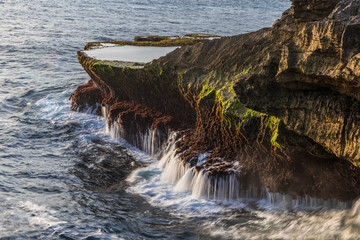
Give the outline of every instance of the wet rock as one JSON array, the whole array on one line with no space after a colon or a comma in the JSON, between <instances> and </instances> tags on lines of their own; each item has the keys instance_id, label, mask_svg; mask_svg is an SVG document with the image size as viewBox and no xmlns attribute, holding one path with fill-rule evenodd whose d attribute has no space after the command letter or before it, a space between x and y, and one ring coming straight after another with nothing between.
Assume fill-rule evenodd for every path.
<instances>
[{"instance_id":1,"label":"wet rock","mask_svg":"<svg viewBox=\"0 0 360 240\"><path fill-rule=\"evenodd\" d=\"M97 100L114 106L111 116L121 122L125 128L141 131L142 127L156 127L179 131L183 137L177 144L181 159L201 171L206 171L212 175L226 175L240 172L245 179L251 179L252 184L264 184L270 191L286 193L294 197L308 195L325 199L336 198L345 201L360 197L360 150L359 118L360 108L360 31L359 11L360 1L318 0L292 0L293 4L273 26L251 33L192 43L177 49L163 57L141 66L127 65L114 62L99 62L79 52L79 61L100 90L102 98ZM138 38L136 44L158 44L164 40L153 38ZM198 155L208 153L203 164L198 165ZM86 100L74 97L73 101L83 104ZM87 48L96 47L102 44L92 43Z\"/></svg>"},{"instance_id":2,"label":"wet rock","mask_svg":"<svg viewBox=\"0 0 360 240\"><path fill-rule=\"evenodd\" d=\"M70 99L72 102L71 109L77 111L86 111L90 109L92 109L96 111L100 116L101 112L101 109L99 108L100 104L104 97L104 95L101 89L97 87L93 81L89 80L87 83L80 86L76 89L74 93L71 94Z\"/></svg>"}]
</instances>

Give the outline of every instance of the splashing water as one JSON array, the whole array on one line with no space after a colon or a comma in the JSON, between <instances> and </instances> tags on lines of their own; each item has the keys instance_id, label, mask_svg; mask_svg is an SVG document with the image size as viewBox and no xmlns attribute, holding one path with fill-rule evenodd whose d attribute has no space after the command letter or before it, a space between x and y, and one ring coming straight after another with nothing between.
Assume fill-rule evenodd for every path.
<instances>
[{"instance_id":1,"label":"splashing water","mask_svg":"<svg viewBox=\"0 0 360 240\"><path fill-rule=\"evenodd\" d=\"M161 159L144 168L137 169L126 179L133 184L128 191L144 195L152 205L171 209L171 213L182 218L193 220L194 217L198 223L203 226L216 238L224 238L257 239L261 238L280 239L304 239L309 238L330 239L334 238L345 239L356 239L360 229L360 218L358 217L360 201L354 203L348 202L340 202L336 200L322 200L306 196L293 199L289 196L278 193L269 193L265 188L259 189L250 188L245 190L240 190L238 179L235 174L224 177L211 177L202 171L196 171L180 161L176 153L174 137L169 140L165 153Z\"/></svg>"},{"instance_id":2,"label":"splashing water","mask_svg":"<svg viewBox=\"0 0 360 240\"><path fill-rule=\"evenodd\" d=\"M193 32L213 33L227 36L256 30L272 24L290 4L289 0L273 1L162 1L104 0L76 1L9 0L0 2L1 25L0 62L0 238L9 239L268 239L357 239L360 233L359 202L342 206L331 200L323 202L309 198L299 201L275 194L258 195L256 199L251 199L257 190L247 196L241 192L231 196L228 192L238 184L236 176L231 180L217 179L219 186L232 181L224 193L207 186L209 176L173 160L176 156L171 149L156 143L156 133L152 130L144 136L138 136L139 147L148 153L131 146L117 136L115 141L105 133L106 124L103 118L86 113L71 112L68 98L78 85L86 82L89 78L77 62L76 51L81 50L88 41L130 40L136 35L181 35ZM174 171L179 174L172 180L167 177L165 171ZM155 159L168 155L167 161L162 161L163 165ZM168 167L171 160L175 170ZM117 134L118 130L108 131ZM159 149L165 150L158 155Z\"/></svg>"}]
</instances>

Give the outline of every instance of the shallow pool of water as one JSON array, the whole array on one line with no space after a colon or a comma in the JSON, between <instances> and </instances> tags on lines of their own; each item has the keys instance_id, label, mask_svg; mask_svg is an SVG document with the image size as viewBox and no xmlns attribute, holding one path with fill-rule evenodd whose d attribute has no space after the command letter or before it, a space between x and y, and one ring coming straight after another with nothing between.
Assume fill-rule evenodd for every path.
<instances>
[{"instance_id":1,"label":"shallow pool of water","mask_svg":"<svg viewBox=\"0 0 360 240\"><path fill-rule=\"evenodd\" d=\"M90 50L84 51L88 56L98 60L118 61L146 63L150 62L155 59L159 58L176 49L178 47L164 47L142 46L134 46L126 45L124 46L116 46L99 48Z\"/></svg>"}]
</instances>

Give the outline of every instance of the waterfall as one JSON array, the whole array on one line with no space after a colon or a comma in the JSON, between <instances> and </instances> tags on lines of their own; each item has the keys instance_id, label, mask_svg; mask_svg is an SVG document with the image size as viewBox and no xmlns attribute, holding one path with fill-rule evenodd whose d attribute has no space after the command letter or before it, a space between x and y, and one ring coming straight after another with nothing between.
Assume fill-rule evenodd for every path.
<instances>
[{"instance_id":1,"label":"waterfall","mask_svg":"<svg viewBox=\"0 0 360 240\"><path fill-rule=\"evenodd\" d=\"M157 129L149 129L140 131L141 128L135 123L130 129L124 129L119 120L111 121L107 121L106 128L106 132L116 139L122 138L126 140L131 144L159 160L156 164L158 168L162 169L161 174L161 181L174 185L173 191L178 192L189 192L195 198L204 198L217 200L254 201L260 201L265 207L286 209L288 210L305 208L344 209L349 209L353 204L353 202L342 202L332 199L325 200L314 198L307 196L299 196L295 198L285 194L269 192L264 186L255 186L245 182L241 177L241 172L237 171L216 175L209 174L206 170L199 170L195 167L190 167L189 163L182 161L177 153L176 144L179 134L177 133L167 133L165 138L164 134ZM198 156L197 167L206 162L206 159L209 153L203 153ZM103 116L108 120L109 111L109 107L105 105L101 108ZM241 164L237 162L233 164Z\"/></svg>"},{"instance_id":2,"label":"waterfall","mask_svg":"<svg viewBox=\"0 0 360 240\"><path fill-rule=\"evenodd\" d=\"M204 197L209 199L222 200L250 199L260 199L265 197L267 192L266 192L265 188L260 188L249 186L245 187L241 183L239 178L239 174L232 173L224 176L210 175L202 170L197 172L194 167L187 170L185 174L180 178L175 187L175 191L181 192L190 191L193 197L198 198Z\"/></svg>"},{"instance_id":3,"label":"waterfall","mask_svg":"<svg viewBox=\"0 0 360 240\"><path fill-rule=\"evenodd\" d=\"M343 202L339 201L335 199L329 199L325 200L308 196L307 195L303 196L299 196L295 198L292 198L288 195L283 194L279 193L273 193L267 192L267 199L271 206L278 207L284 209L304 208L317 209L315 208L334 209L349 209L353 205L353 201Z\"/></svg>"},{"instance_id":4,"label":"waterfall","mask_svg":"<svg viewBox=\"0 0 360 240\"><path fill-rule=\"evenodd\" d=\"M109 105L105 104L104 103L101 107L101 113L103 117L107 120L108 119L109 109Z\"/></svg>"},{"instance_id":5,"label":"waterfall","mask_svg":"<svg viewBox=\"0 0 360 240\"><path fill-rule=\"evenodd\" d=\"M252 186L248 183L244 183L241 177L241 172L235 172L219 175L212 175L204 170L198 170L194 167L190 167L188 163L183 162L176 153L176 139L174 133L169 139L163 155L158 164L159 167L163 169L161 175L161 180L174 185L174 191L179 192L190 192L194 198L204 198L218 200L259 201L265 207L290 210L307 208L312 209L349 209L353 204L353 202L343 202L333 199L324 200L307 196L299 196L295 198L285 194L269 192L264 186ZM205 160L207 153L199 154L198 163L202 164Z\"/></svg>"},{"instance_id":6,"label":"waterfall","mask_svg":"<svg viewBox=\"0 0 360 240\"><path fill-rule=\"evenodd\" d=\"M104 104L101 108L102 116L107 120L106 129L106 133L110 135L113 139L124 139L134 146L147 153L152 156L156 157L161 156L163 149L164 144L168 138L169 133L164 133L157 129L150 129L142 130L140 126L133 122L133 126L126 130L119 121L119 119L112 121L109 120L109 106Z\"/></svg>"},{"instance_id":7,"label":"waterfall","mask_svg":"<svg viewBox=\"0 0 360 240\"><path fill-rule=\"evenodd\" d=\"M178 182L183 176L188 169L189 168L188 164L185 163L185 164L181 161L176 153L176 139L177 135L178 134L175 133L171 134L166 147L163 155L159 162L159 167L163 168L163 170L161 176L161 180L164 181L174 184Z\"/></svg>"},{"instance_id":8,"label":"waterfall","mask_svg":"<svg viewBox=\"0 0 360 240\"><path fill-rule=\"evenodd\" d=\"M174 190L180 192L191 192L193 197L198 198L202 197L219 200L230 200L243 198L254 199L260 199L266 197L267 193L264 188L259 188L251 186L247 186L240 181L240 173L230 173L223 175L210 175L203 170L198 171L195 167L190 167L188 163L183 162L176 153L176 142L173 134L169 140L163 156L160 161L158 166L162 168L161 180L175 185ZM202 163L207 154L200 154L198 162Z\"/></svg>"}]
</instances>

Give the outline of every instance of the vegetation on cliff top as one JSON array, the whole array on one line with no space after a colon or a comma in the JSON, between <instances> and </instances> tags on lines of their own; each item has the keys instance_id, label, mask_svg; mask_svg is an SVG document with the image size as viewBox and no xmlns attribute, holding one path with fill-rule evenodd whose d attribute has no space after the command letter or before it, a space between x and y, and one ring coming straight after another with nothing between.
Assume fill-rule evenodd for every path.
<instances>
[{"instance_id":1,"label":"vegetation on cliff top","mask_svg":"<svg viewBox=\"0 0 360 240\"><path fill-rule=\"evenodd\" d=\"M146 46L156 46L160 47L173 46L182 46L191 45L211 39L223 37L218 35L204 34L187 34L183 36L173 36L169 37L163 36L136 36L133 41L118 41L96 42L90 42L85 45L84 50L88 50L94 47L99 47L105 43L109 43L123 46L123 45Z\"/></svg>"}]
</instances>

